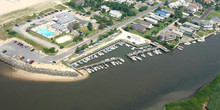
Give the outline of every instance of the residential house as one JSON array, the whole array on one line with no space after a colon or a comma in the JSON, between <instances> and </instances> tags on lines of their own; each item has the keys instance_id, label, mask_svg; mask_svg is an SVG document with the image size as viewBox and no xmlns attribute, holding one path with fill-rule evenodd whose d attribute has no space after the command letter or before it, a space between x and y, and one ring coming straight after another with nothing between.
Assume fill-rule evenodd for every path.
<instances>
[{"instance_id":1,"label":"residential house","mask_svg":"<svg viewBox=\"0 0 220 110\"><path fill-rule=\"evenodd\" d=\"M186 27L180 26L178 27L178 31L182 32L189 35L193 35L197 32L196 31Z\"/></svg>"},{"instance_id":2,"label":"residential house","mask_svg":"<svg viewBox=\"0 0 220 110\"><path fill-rule=\"evenodd\" d=\"M170 31L168 31L161 33L159 36L159 41L173 41L178 37L180 37L178 35Z\"/></svg>"},{"instance_id":3,"label":"residential house","mask_svg":"<svg viewBox=\"0 0 220 110\"><path fill-rule=\"evenodd\" d=\"M212 22L209 20L203 20L201 21L200 22L200 26L205 29L212 30L213 28L213 22Z\"/></svg>"},{"instance_id":4,"label":"residential house","mask_svg":"<svg viewBox=\"0 0 220 110\"><path fill-rule=\"evenodd\" d=\"M162 21L166 18L161 16L160 16L153 13L150 13L149 17L154 19L158 21Z\"/></svg>"},{"instance_id":5,"label":"residential house","mask_svg":"<svg viewBox=\"0 0 220 110\"><path fill-rule=\"evenodd\" d=\"M134 23L131 25L131 29L132 29L136 31L141 33L145 33L147 30L145 26L138 24Z\"/></svg>"},{"instance_id":6,"label":"residential house","mask_svg":"<svg viewBox=\"0 0 220 110\"><path fill-rule=\"evenodd\" d=\"M106 12L110 10L110 8L108 6L104 5L102 5L101 8L101 10L105 9Z\"/></svg>"},{"instance_id":7,"label":"residential house","mask_svg":"<svg viewBox=\"0 0 220 110\"><path fill-rule=\"evenodd\" d=\"M186 3L185 0L179 0L168 4L169 7L173 9L175 9L179 7L180 6L181 6Z\"/></svg>"},{"instance_id":8,"label":"residential house","mask_svg":"<svg viewBox=\"0 0 220 110\"><path fill-rule=\"evenodd\" d=\"M166 18L170 17L170 14L162 11L160 11L159 10L155 12L157 15L162 16Z\"/></svg>"},{"instance_id":9,"label":"residential house","mask_svg":"<svg viewBox=\"0 0 220 110\"><path fill-rule=\"evenodd\" d=\"M179 31L172 29L172 32L176 34L181 37L183 36L183 33Z\"/></svg>"},{"instance_id":10,"label":"residential house","mask_svg":"<svg viewBox=\"0 0 220 110\"><path fill-rule=\"evenodd\" d=\"M109 15L113 17L120 18L122 15L119 11L115 10L111 10L109 13Z\"/></svg>"},{"instance_id":11,"label":"residential house","mask_svg":"<svg viewBox=\"0 0 220 110\"><path fill-rule=\"evenodd\" d=\"M152 5L156 2L153 0L148 0L147 3L147 4Z\"/></svg>"},{"instance_id":12,"label":"residential house","mask_svg":"<svg viewBox=\"0 0 220 110\"><path fill-rule=\"evenodd\" d=\"M182 12L183 18L188 18L189 16L189 14L188 13Z\"/></svg>"},{"instance_id":13,"label":"residential house","mask_svg":"<svg viewBox=\"0 0 220 110\"><path fill-rule=\"evenodd\" d=\"M201 28L199 27L201 26L197 25L187 22L186 21L183 25L188 28L195 30L199 30Z\"/></svg>"},{"instance_id":14,"label":"residential house","mask_svg":"<svg viewBox=\"0 0 220 110\"><path fill-rule=\"evenodd\" d=\"M145 17L144 20L151 23L156 24L158 24L158 21L148 17Z\"/></svg>"},{"instance_id":15,"label":"residential house","mask_svg":"<svg viewBox=\"0 0 220 110\"><path fill-rule=\"evenodd\" d=\"M213 16L210 21L214 23L212 24L219 25L220 25L220 18L216 16Z\"/></svg>"},{"instance_id":16,"label":"residential house","mask_svg":"<svg viewBox=\"0 0 220 110\"><path fill-rule=\"evenodd\" d=\"M196 7L192 6L187 6L185 10L189 13L194 13L198 11Z\"/></svg>"},{"instance_id":17,"label":"residential house","mask_svg":"<svg viewBox=\"0 0 220 110\"><path fill-rule=\"evenodd\" d=\"M81 5L85 3L85 1L83 0L75 0L75 5Z\"/></svg>"},{"instance_id":18,"label":"residential house","mask_svg":"<svg viewBox=\"0 0 220 110\"><path fill-rule=\"evenodd\" d=\"M143 26L144 26L149 29L153 28L153 25L151 23L141 20L139 20L138 24L142 25Z\"/></svg>"},{"instance_id":19,"label":"residential house","mask_svg":"<svg viewBox=\"0 0 220 110\"><path fill-rule=\"evenodd\" d=\"M68 32L68 31L67 27L56 23L57 24L53 24L51 27L55 29L56 31L67 32Z\"/></svg>"}]
</instances>

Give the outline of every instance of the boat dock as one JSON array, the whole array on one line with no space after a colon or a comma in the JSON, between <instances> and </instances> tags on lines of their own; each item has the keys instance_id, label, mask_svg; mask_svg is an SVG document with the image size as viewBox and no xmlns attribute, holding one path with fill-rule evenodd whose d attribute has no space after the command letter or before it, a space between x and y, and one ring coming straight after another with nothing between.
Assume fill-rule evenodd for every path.
<instances>
[{"instance_id":1,"label":"boat dock","mask_svg":"<svg viewBox=\"0 0 220 110\"><path fill-rule=\"evenodd\" d=\"M106 68L110 67L110 65L114 66L118 66L124 63L125 61L125 60L119 57L111 57L113 58L103 60L103 61L96 63L92 64L77 68L78 70L83 69L87 71L88 73L92 73L103 69L108 69Z\"/></svg>"}]
</instances>

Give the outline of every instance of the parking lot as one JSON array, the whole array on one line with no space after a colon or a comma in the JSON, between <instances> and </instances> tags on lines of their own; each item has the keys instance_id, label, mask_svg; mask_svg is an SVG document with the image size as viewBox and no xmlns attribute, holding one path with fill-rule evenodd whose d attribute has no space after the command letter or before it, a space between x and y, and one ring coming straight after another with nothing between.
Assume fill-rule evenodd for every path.
<instances>
[{"instance_id":1,"label":"parking lot","mask_svg":"<svg viewBox=\"0 0 220 110\"><path fill-rule=\"evenodd\" d=\"M30 62L31 59L32 60L37 61L42 61L43 59L43 57L46 57L42 54L40 54L34 51L33 49L26 45L16 41L12 41L8 43L0 46L0 52L4 53L4 54L14 58L17 59L22 56L23 57L22 60L23 62L27 62L28 58Z\"/></svg>"}]
</instances>

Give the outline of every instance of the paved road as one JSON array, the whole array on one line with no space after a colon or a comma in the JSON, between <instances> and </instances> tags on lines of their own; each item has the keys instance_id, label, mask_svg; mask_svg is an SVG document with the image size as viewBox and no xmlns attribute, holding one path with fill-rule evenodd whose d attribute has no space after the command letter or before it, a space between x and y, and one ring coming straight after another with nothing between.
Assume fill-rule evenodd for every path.
<instances>
[{"instance_id":1,"label":"paved road","mask_svg":"<svg viewBox=\"0 0 220 110\"><path fill-rule=\"evenodd\" d=\"M201 20L205 19L208 14L213 10L216 8L210 8L208 9L207 9L199 19L200 20Z\"/></svg>"}]
</instances>

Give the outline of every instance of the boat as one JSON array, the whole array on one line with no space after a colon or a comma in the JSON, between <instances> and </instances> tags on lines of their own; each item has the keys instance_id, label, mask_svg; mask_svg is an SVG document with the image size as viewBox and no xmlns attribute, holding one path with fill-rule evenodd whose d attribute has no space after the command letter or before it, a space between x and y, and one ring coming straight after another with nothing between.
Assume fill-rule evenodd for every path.
<instances>
[{"instance_id":1,"label":"boat","mask_svg":"<svg viewBox=\"0 0 220 110\"><path fill-rule=\"evenodd\" d=\"M157 50L154 50L153 53L155 53L157 56L159 54Z\"/></svg>"},{"instance_id":2,"label":"boat","mask_svg":"<svg viewBox=\"0 0 220 110\"><path fill-rule=\"evenodd\" d=\"M120 61L124 63L126 61L124 59L120 58Z\"/></svg>"},{"instance_id":3,"label":"boat","mask_svg":"<svg viewBox=\"0 0 220 110\"><path fill-rule=\"evenodd\" d=\"M135 50L135 47L132 47L131 50Z\"/></svg>"},{"instance_id":4,"label":"boat","mask_svg":"<svg viewBox=\"0 0 220 110\"><path fill-rule=\"evenodd\" d=\"M197 40L199 41L197 42L205 42L205 38L201 38Z\"/></svg>"},{"instance_id":5,"label":"boat","mask_svg":"<svg viewBox=\"0 0 220 110\"><path fill-rule=\"evenodd\" d=\"M136 59L140 61L142 61L142 59L140 57L136 56Z\"/></svg>"},{"instance_id":6,"label":"boat","mask_svg":"<svg viewBox=\"0 0 220 110\"><path fill-rule=\"evenodd\" d=\"M139 55L142 56L144 59L146 57L145 54L144 55L143 53Z\"/></svg>"},{"instance_id":7,"label":"boat","mask_svg":"<svg viewBox=\"0 0 220 110\"><path fill-rule=\"evenodd\" d=\"M134 61L137 61L137 59L133 56L129 57Z\"/></svg>"},{"instance_id":8,"label":"boat","mask_svg":"<svg viewBox=\"0 0 220 110\"><path fill-rule=\"evenodd\" d=\"M196 42L197 41L193 41L191 42L195 44Z\"/></svg>"},{"instance_id":9,"label":"boat","mask_svg":"<svg viewBox=\"0 0 220 110\"><path fill-rule=\"evenodd\" d=\"M184 45L191 45L191 43L189 42L185 42Z\"/></svg>"},{"instance_id":10,"label":"boat","mask_svg":"<svg viewBox=\"0 0 220 110\"><path fill-rule=\"evenodd\" d=\"M161 54L163 53L159 50L156 51L160 54Z\"/></svg>"},{"instance_id":11,"label":"boat","mask_svg":"<svg viewBox=\"0 0 220 110\"><path fill-rule=\"evenodd\" d=\"M177 50L178 48L181 52L182 51L184 47L180 46L177 46Z\"/></svg>"},{"instance_id":12,"label":"boat","mask_svg":"<svg viewBox=\"0 0 220 110\"><path fill-rule=\"evenodd\" d=\"M116 65L112 60L111 64L114 66Z\"/></svg>"},{"instance_id":13,"label":"boat","mask_svg":"<svg viewBox=\"0 0 220 110\"><path fill-rule=\"evenodd\" d=\"M150 52L146 53L150 56L152 56L154 55Z\"/></svg>"}]
</instances>

